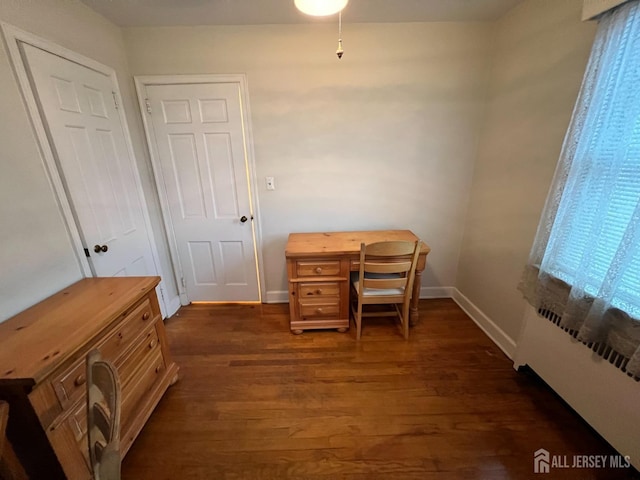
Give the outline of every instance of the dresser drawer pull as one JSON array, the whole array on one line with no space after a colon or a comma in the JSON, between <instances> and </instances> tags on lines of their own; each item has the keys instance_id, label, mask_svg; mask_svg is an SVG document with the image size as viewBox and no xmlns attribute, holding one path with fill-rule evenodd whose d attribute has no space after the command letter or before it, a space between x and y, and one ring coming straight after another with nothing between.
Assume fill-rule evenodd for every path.
<instances>
[{"instance_id":1,"label":"dresser drawer pull","mask_svg":"<svg viewBox=\"0 0 640 480\"><path fill-rule=\"evenodd\" d=\"M314 292L318 295L321 295L322 294L322 290L320 289L318 289Z\"/></svg>"},{"instance_id":2,"label":"dresser drawer pull","mask_svg":"<svg viewBox=\"0 0 640 480\"><path fill-rule=\"evenodd\" d=\"M80 386L85 384L86 382L86 377L84 374L80 374L82 375L77 376L74 381L74 385L79 387Z\"/></svg>"},{"instance_id":3,"label":"dresser drawer pull","mask_svg":"<svg viewBox=\"0 0 640 480\"><path fill-rule=\"evenodd\" d=\"M316 311L317 314L321 314L323 313L323 309L321 308L317 308Z\"/></svg>"},{"instance_id":4,"label":"dresser drawer pull","mask_svg":"<svg viewBox=\"0 0 640 480\"><path fill-rule=\"evenodd\" d=\"M155 370L155 372L156 374L160 372L162 368L162 366L160 365L158 365Z\"/></svg>"},{"instance_id":5,"label":"dresser drawer pull","mask_svg":"<svg viewBox=\"0 0 640 480\"><path fill-rule=\"evenodd\" d=\"M316 267L315 271L317 274L321 274L322 272L322 268L320 267Z\"/></svg>"},{"instance_id":6,"label":"dresser drawer pull","mask_svg":"<svg viewBox=\"0 0 640 480\"><path fill-rule=\"evenodd\" d=\"M143 320L148 320L150 316L150 313L149 312L145 312L142 317Z\"/></svg>"},{"instance_id":7,"label":"dresser drawer pull","mask_svg":"<svg viewBox=\"0 0 640 480\"><path fill-rule=\"evenodd\" d=\"M153 339L149 344L149 349L153 349L156 345L157 344L156 339Z\"/></svg>"}]
</instances>

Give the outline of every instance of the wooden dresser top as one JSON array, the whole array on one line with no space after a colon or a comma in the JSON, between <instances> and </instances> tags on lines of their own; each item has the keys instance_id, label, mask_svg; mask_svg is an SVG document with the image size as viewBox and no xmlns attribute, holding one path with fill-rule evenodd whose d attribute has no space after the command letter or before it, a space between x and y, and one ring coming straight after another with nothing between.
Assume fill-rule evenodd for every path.
<instances>
[{"instance_id":1,"label":"wooden dresser top","mask_svg":"<svg viewBox=\"0 0 640 480\"><path fill-rule=\"evenodd\" d=\"M80 348L106 328L120 315L156 286L160 282L160 277L130 277L86 278L68 287L0 324L0 383L7 382L25 381L30 384L38 383L54 369L68 358L72 357Z\"/></svg>"},{"instance_id":2,"label":"wooden dresser top","mask_svg":"<svg viewBox=\"0 0 640 480\"><path fill-rule=\"evenodd\" d=\"M286 257L302 257L312 255L317 256L359 254L361 242L367 243L395 240L405 240L415 242L419 238L409 230L376 230L371 231L331 232L303 233L290 233L285 251ZM430 247L423 242L421 254L427 255L430 251Z\"/></svg>"}]
</instances>

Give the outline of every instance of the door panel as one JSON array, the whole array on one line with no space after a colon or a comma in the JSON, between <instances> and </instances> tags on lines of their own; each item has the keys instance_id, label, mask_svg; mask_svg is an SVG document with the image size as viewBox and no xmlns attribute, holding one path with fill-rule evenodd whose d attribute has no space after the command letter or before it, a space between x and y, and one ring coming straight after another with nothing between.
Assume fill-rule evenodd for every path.
<instances>
[{"instance_id":1,"label":"door panel","mask_svg":"<svg viewBox=\"0 0 640 480\"><path fill-rule=\"evenodd\" d=\"M259 301L258 277L247 169L246 150L239 83L147 85L145 91L150 110L153 145L158 161L168 200L170 218L187 295L190 301Z\"/></svg>"},{"instance_id":2,"label":"door panel","mask_svg":"<svg viewBox=\"0 0 640 480\"><path fill-rule=\"evenodd\" d=\"M136 184L133 161L128 151L121 122L116 108L111 77L28 44L21 44L31 84L72 208L84 245L90 252L89 261L94 274L100 276L157 275L157 270L152 257L149 237ZM94 252L94 246L105 246L107 251Z\"/></svg>"}]
</instances>

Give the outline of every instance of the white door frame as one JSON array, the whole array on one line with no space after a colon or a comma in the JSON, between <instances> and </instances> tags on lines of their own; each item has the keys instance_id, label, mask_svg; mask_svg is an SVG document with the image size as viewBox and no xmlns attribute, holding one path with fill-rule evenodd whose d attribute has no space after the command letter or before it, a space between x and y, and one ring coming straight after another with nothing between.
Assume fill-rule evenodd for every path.
<instances>
[{"instance_id":1,"label":"white door frame","mask_svg":"<svg viewBox=\"0 0 640 480\"><path fill-rule=\"evenodd\" d=\"M120 90L115 71L111 68L98 62L52 42L4 22L0 22L10 59L34 130L48 180L53 191L63 218L79 267L85 278L93 277L89 262L85 254L78 226L72 211L71 204L63 184L62 173L59 169L51 146L49 142L43 120L40 114L34 92L32 91L24 61L20 52L19 44L23 43L28 44L106 75L110 78L120 108L117 109L122 126L126 147L133 165L134 179L149 240L153 262L159 275L164 278L150 220L146 201L131 140L128 124L122 104ZM173 314L177 308L170 305L168 296L161 280L159 302L163 317Z\"/></svg>"},{"instance_id":2,"label":"white door frame","mask_svg":"<svg viewBox=\"0 0 640 480\"><path fill-rule=\"evenodd\" d=\"M185 305L189 302L185 287L180 280L183 276L183 270L179 260L176 237L170 213L168 196L156 146L156 141L147 111L149 107L146 100L145 87L156 85L195 84L238 83L240 89L241 111L244 121L244 141L246 152L245 161L249 186L249 197L251 214L254 218L252 225L254 240L254 246L257 262L260 302L265 296L265 287L261 240L261 226L254 151L250 108L246 74L201 74L199 75L162 75L134 76L135 84L146 137L157 188L159 195L162 213L167 234L171 257L182 304Z\"/></svg>"}]
</instances>

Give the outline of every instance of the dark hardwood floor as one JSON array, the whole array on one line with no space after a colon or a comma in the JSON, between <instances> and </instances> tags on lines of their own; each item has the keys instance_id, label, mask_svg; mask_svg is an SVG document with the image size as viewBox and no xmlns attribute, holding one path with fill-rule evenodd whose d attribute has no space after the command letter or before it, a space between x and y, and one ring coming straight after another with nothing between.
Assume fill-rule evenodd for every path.
<instances>
[{"instance_id":1,"label":"dark hardwood floor","mask_svg":"<svg viewBox=\"0 0 640 480\"><path fill-rule=\"evenodd\" d=\"M614 454L613 450L532 373L513 371L512 363L451 299L420 301L421 322L411 330L409 341L404 341L390 319L365 319L362 341L355 342L355 328L344 334L333 331L309 331L295 337L288 330L288 305L224 306L190 305L165 323L171 350L180 368L180 381L170 388L123 462L122 480L257 479L514 479L543 478L608 479L640 478L630 470L602 470L552 469L551 474L533 474L533 455L540 447L571 460L574 454Z\"/></svg>"}]
</instances>

